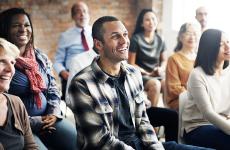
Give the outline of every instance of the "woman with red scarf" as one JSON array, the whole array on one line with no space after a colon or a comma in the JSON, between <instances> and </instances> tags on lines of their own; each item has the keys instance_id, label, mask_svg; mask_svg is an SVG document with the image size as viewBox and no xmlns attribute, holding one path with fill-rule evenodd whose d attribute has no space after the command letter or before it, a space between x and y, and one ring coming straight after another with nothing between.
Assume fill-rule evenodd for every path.
<instances>
[{"instance_id":1,"label":"woman with red scarf","mask_svg":"<svg viewBox=\"0 0 230 150\"><path fill-rule=\"evenodd\" d=\"M19 48L20 52L20 57L16 61L15 66L16 70L10 86L9 93L19 96L22 100L25 106L30 117L30 122L33 133L36 141L39 146L39 149L47 149L46 146L51 147L55 149L76 149L76 131L74 125L62 118L60 109L59 105L60 101L60 97L59 92L57 88L55 79L52 73L52 69L51 64L48 58L39 50L34 47L33 29L31 20L28 13L26 13L24 9L18 8L12 8L4 11L0 14L0 36L15 44Z\"/></svg>"}]
</instances>

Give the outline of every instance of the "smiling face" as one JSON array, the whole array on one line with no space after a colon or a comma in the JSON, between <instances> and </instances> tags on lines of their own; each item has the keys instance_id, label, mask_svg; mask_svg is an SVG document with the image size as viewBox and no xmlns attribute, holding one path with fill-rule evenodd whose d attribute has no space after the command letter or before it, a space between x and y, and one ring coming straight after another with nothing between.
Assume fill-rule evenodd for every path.
<instances>
[{"instance_id":1,"label":"smiling face","mask_svg":"<svg viewBox=\"0 0 230 150\"><path fill-rule=\"evenodd\" d=\"M9 55L5 54L2 53L3 49L4 48L0 46L0 92L3 92L8 90L9 88L10 83L13 76L15 72L15 70L14 65L16 61L15 62L15 58Z\"/></svg>"},{"instance_id":2,"label":"smiling face","mask_svg":"<svg viewBox=\"0 0 230 150\"><path fill-rule=\"evenodd\" d=\"M88 8L86 4L82 2L79 2L79 4L78 2L74 8L74 13L73 17L72 17L75 22L76 26L82 28L86 26L87 24L88 26L89 20L89 13Z\"/></svg>"},{"instance_id":3,"label":"smiling face","mask_svg":"<svg viewBox=\"0 0 230 150\"><path fill-rule=\"evenodd\" d=\"M102 57L108 60L113 63L117 63L128 59L128 51L130 43L128 36L128 32L124 25L123 25L121 21L110 21L112 22L107 22L103 24L103 41L99 41L99 42L97 45L97 49L98 49L101 56Z\"/></svg>"},{"instance_id":4,"label":"smiling face","mask_svg":"<svg viewBox=\"0 0 230 150\"><path fill-rule=\"evenodd\" d=\"M197 43L199 38L200 33L199 28L198 29L195 25L191 24L187 24L186 27L186 32L184 32L180 38L180 40L183 46L183 48L188 49L193 49L197 47Z\"/></svg>"},{"instance_id":5,"label":"smiling face","mask_svg":"<svg viewBox=\"0 0 230 150\"><path fill-rule=\"evenodd\" d=\"M217 61L220 62L228 60L230 60L230 45L228 36L224 33L222 33L221 39L219 52L218 54Z\"/></svg>"},{"instance_id":6,"label":"smiling face","mask_svg":"<svg viewBox=\"0 0 230 150\"><path fill-rule=\"evenodd\" d=\"M28 18L25 14L18 14L14 16L13 15L12 20L10 26L9 36L10 42L14 43L19 49L26 46L30 40L32 35L32 28L30 22Z\"/></svg>"},{"instance_id":7,"label":"smiling face","mask_svg":"<svg viewBox=\"0 0 230 150\"><path fill-rule=\"evenodd\" d=\"M146 13L145 14L143 20L142 26L143 26L145 32L152 32L156 30L158 23L156 15L152 12L148 12Z\"/></svg>"}]
</instances>

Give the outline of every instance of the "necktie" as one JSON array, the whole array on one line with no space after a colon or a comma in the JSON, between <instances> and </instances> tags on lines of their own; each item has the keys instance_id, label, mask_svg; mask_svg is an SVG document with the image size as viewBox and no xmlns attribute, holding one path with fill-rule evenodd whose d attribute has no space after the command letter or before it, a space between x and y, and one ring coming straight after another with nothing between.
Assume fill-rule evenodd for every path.
<instances>
[{"instance_id":1,"label":"necktie","mask_svg":"<svg viewBox=\"0 0 230 150\"><path fill-rule=\"evenodd\" d=\"M84 29L82 29L81 34L81 38L83 46L85 51L88 51L89 49L85 36L84 31Z\"/></svg>"}]
</instances>

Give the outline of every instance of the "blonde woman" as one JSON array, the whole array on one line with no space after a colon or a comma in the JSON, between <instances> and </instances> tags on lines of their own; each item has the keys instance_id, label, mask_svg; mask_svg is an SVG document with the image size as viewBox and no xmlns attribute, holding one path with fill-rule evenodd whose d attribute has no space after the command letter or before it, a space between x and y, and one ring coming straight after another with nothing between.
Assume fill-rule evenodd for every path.
<instances>
[{"instance_id":1,"label":"blonde woman","mask_svg":"<svg viewBox=\"0 0 230 150\"><path fill-rule=\"evenodd\" d=\"M19 51L17 47L9 42L2 38L0 38L0 117L0 149L15 149L19 150L24 149L34 150L38 148L35 143L30 126L30 124L28 116L25 108L20 98L9 94L4 93L8 91L11 80L15 72L15 70L14 65L16 61L15 60L19 55Z\"/></svg>"}]
</instances>

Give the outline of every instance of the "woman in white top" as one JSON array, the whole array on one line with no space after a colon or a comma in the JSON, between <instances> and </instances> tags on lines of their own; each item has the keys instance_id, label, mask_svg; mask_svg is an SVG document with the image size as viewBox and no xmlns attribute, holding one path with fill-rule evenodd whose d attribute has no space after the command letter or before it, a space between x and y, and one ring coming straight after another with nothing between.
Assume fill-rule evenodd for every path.
<instances>
[{"instance_id":1,"label":"woman in white top","mask_svg":"<svg viewBox=\"0 0 230 150\"><path fill-rule=\"evenodd\" d=\"M197 57L195 63L195 68L191 73L189 78L187 87L188 93L188 98L185 103L184 109L182 113L182 129L184 132L184 137L185 141L189 144L212 148L219 150L230 150L230 67L228 66L228 62L230 59L230 51L229 40L226 34L219 30L213 29L209 29L202 33L199 45Z\"/></svg>"}]
</instances>

